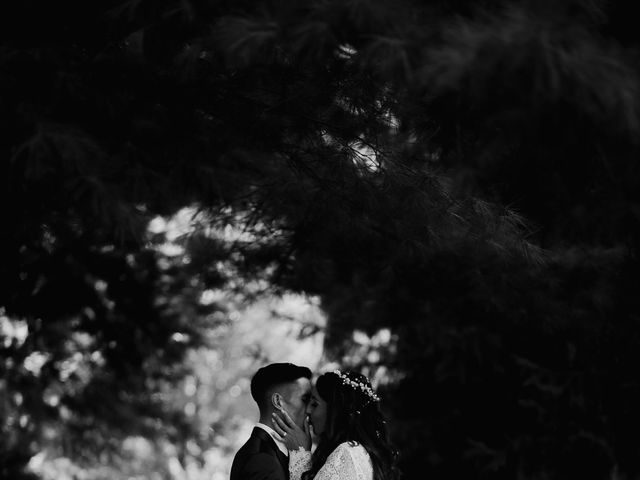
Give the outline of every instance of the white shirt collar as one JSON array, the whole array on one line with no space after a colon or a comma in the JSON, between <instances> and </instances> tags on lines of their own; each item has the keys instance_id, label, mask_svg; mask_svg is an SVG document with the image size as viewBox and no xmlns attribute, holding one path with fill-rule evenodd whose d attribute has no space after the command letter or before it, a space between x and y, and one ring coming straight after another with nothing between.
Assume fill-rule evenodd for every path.
<instances>
[{"instance_id":1,"label":"white shirt collar","mask_svg":"<svg viewBox=\"0 0 640 480\"><path fill-rule=\"evenodd\" d=\"M268 433L275 442L277 447L281 452L287 456L289 455L288 450L284 443L279 439L275 431L271 427L259 422L255 424L255 427L260 428Z\"/></svg>"}]
</instances>

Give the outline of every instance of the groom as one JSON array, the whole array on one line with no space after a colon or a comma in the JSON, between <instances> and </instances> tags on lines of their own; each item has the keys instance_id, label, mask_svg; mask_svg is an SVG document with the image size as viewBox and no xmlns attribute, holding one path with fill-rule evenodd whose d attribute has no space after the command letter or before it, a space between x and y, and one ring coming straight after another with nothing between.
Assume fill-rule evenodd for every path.
<instances>
[{"instance_id":1,"label":"groom","mask_svg":"<svg viewBox=\"0 0 640 480\"><path fill-rule=\"evenodd\" d=\"M311 381L312 373L310 369L289 363L273 363L260 368L251 379L251 393L259 408L260 418L246 443L239 449L234 458L231 469L230 480L288 480L288 451L272 428L272 414L284 408L298 425L302 427L311 391Z\"/></svg>"}]
</instances>

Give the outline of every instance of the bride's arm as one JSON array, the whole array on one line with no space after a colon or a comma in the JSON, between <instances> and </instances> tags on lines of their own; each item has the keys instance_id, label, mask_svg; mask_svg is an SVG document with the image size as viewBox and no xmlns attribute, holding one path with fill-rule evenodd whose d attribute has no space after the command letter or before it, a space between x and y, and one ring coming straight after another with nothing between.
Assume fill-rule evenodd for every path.
<instances>
[{"instance_id":1,"label":"bride's arm","mask_svg":"<svg viewBox=\"0 0 640 480\"><path fill-rule=\"evenodd\" d=\"M301 480L302 474L311 468L311 454L310 449L311 441L308 418L304 422L303 429L297 426L286 411L282 410L282 415L273 414L273 428L281 437L289 451L289 466L290 480ZM324 464L313 478L313 480L357 480L357 473L355 463L352 457L347 442L337 446L335 450L330 454Z\"/></svg>"},{"instance_id":2,"label":"bride's arm","mask_svg":"<svg viewBox=\"0 0 640 480\"><path fill-rule=\"evenodd\" d=\"M313 478L313 480L357 480L357 472L354 461L350 453L347 444L341 444L331 453L324 464ZM290 472L291 480L300 480L300 475L305 471L309 469L311 465L311 457L310 452L301 451L290 451ZM302 467L293 467L294 463L302 466L302 459L304 454L308 454L308 463L300 473L294 472L299 476L295 477L293 468L299 469Z\"/></svg>"},{"instance_id":3,"label":"bride's arm","mask_svg":"<svg viewBox=\"0 0 640 480\"><path fill-rule=\"evenodd\" d=\"M302 474L311 468L311 438L309 426L309 419L305 418L302 428L298 427L287 412L283 408L280 415L274 412L272 422L274 429L286 446L289 452L289 472L290 480L301 480Z\"/></svg>"},{"instance_id":4,"label":"bride's arm","mask_svg":"<svg viewBox=\"0 0 640 480\"><path fill-rule=\"evenodd\" d=\"M312 455L310 451L309 451L302 448L297 450L289 450L289 470L290 480L301 480L302 474L307 471L311 469L311 457Z\"/></svg>"}]
</instances>

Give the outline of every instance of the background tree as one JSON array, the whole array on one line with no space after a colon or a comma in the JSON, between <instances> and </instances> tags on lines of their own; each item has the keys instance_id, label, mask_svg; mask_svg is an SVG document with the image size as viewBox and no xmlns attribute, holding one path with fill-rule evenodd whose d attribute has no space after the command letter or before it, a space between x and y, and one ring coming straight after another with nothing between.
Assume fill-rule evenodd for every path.
<instances>
[{"instance_id":1,"label":"background tree","mask_svg":"<svg viewBox=\"0 0 640 480\"><path fill-rule=\"evenodd\" d=\"M406 477L565 478L569 473L591 478L634 477L638 474L637 412L637 323L638 172L636 168L638 113L637 37L624 2L580 1L309 1L227 2L221 1L33 2L7 6L0 53L3 175L2 214L12 228L2 232L1 300L6 318L23 319L29 333L21 344L6 341L4 371L22 367L37 338L46 343L36 351L52 355L78 331L104 342L105 376L126 392L128 377L141 384L141 366L180 363L182 348L167 347L176 332L197 340L200 328L155 299L173 299L188 277L199 275L199 288L223 284L229 272L256 277L277 287L318 295L328 316L327 343L336 358L385 367L388 404ZM171 267L166 278L143 233L149 220L194 205L210 215L212 225L243 225L250 242L203 241L199 262ZM354 331L390 333L375 354L350 357ZM3 452L5 471L18 471L29 456L13 457L17 443ZM7 390L21 391L22 373L6 383Z\"/></svg>"}]
</instances>

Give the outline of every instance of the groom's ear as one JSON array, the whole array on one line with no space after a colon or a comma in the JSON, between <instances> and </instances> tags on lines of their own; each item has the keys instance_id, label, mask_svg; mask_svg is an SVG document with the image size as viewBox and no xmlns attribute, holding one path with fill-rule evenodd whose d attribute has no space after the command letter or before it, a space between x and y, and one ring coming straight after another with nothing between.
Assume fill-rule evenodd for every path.
<instances>
[{"instance_id":1,"label":"groom's ear","mask_svg":"<svg viewBox=\"0 0 640 480\"><path fill-rule=\"evenodd\" d=\"M280 393L273 393L271 396L271 402L274 408L279 411L283 409L283 399Z\"/></svg>"}]
</instances>

